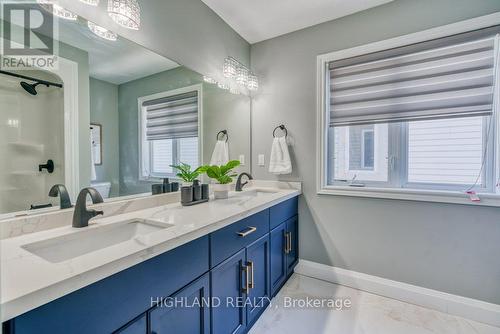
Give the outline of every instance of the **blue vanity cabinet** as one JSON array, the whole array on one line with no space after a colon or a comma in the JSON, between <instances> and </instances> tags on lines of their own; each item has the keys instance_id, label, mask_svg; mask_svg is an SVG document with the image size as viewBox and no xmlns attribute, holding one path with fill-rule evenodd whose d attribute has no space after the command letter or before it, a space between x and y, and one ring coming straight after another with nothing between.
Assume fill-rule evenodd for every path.
<instances>
[{"instance_id":1,"label":"blue vanity cabinet","mask_svg":"<svg viewBox=\"0 0 500 334\"><path fill-rule=\"evenodd\" d=\"M159 298L169 296L205 273L209 271L209 243L208 236L204 236L108 277L10 320L11 326L16 334L102 334L108 334L116 331L151 309L151 298ZM141 333L141 321L128 329L124 328L125 333Z\"/></svg>"},{"instance_id":2,"label":"blue vanity cabinet","mask_svg":"<svg viewBox=\"0 0 500 334\"><path fill-rule=\"evenodd\" d=\"M129 324L120 330L115 333L117 334L146 334L147 332L147 315L143 313L138 319L134 320Z\"/></svg>"},{"instance_id":3,"label":"blue vanity cabinet","mask_svg":"<svg viewBox=\"0 0 500 334\"><path fill-rule=\"evenodd\" d=\"M11 334L89 334L170 334L244 334L250 329L291 274L298 260L298 234L297 201L295 197L247 217L207 235L152 258L32 310L2 324L4 332ZM163 298L163 302L159 306L153 303Z\"/></svg>"},{"instance_id":4,"label":"blue vanity cabinet","mask_svg":"<svg viewBox=\"0 0 500 334\"><path fill-rule=\"evenodd\" d=\"M212 317L212 334L235 334L244 333L246 329L246 315L245 308L238 304L244 301L246 296L245 288L247 284L247 270L245 248L238 252L211 270L211 294L213 298Z\"/></svg>"},{"instance_id":5,"label":"blue vanity cabinet","mask_svg":"<svg viewBox=\"0 0 500 334\"><path fill-rule=\"evenodd\" d=\"M270 274L271 290L272 296L274 296L286 280L287 274L287 263L286 265L287 258L285 253L286 237L286 223L282 223L272 230L270 234Z\"/></svg>"},{"instance_id":6,"label":"blue vanity cabinet","mask_svg":"<svg viewBox=\"0 0 500 334\"><path fill-rule=\"evenodd\" d=\"M246 248L246 257L249 274L249 287L247 297L246 313L247 317L247 324L249 327L254 323L269 304L271 298L270 279L270 267L269 254L270 246L269 233L257 240Z\"/></svg>"},{"instance_id":7,"label":"blue vanity cabinet","mask_svg":"<svg viewBox=\"0 0 500 334\"><path fill-rule=\"evenodd\" d=\"M286 256L287 276L290 276L293 272L294 269L298 262L298 217L296 216L286 221L286 228L287 238L284 240L289 242L288 247L285 252Z\"/></svg>"},{"instance_id":8,"label":"blue vanity cabinet","mask_svg":"<svg viewBox=\"0 0 500 334\"><path fill-rule=\"evenodd\" d=\"M172 333L179 334L210 334L210 311L209 274L207 273L172 296L166 299L159 305L150 311L150 320L151 334L168 334Z\"/></svg>"},{"instance_id":9,"label":"blue vanity cabinet","mask_svg":"<svg viewBox=\"0 0 500 334\"><path fill-rule=\"evenodd\" d=\"M294 197L270 208L270 225L271 229L270 236L270 268L271 292L273 297L276 294L288 278L292 274L295 267L298 262L298 258L299 254L298 249L298 197Z\"/></svg>"}]
</instances>

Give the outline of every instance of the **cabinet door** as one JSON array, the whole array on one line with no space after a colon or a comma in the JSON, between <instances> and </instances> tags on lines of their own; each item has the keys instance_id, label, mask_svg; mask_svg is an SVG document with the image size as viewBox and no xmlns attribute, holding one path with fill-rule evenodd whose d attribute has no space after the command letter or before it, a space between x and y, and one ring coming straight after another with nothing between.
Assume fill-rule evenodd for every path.
<instances>
[{"instance_id":1,"label":"cabinet door","mask_svg":"<svg viewBox=\"0 0 500 334\"><path fill-rule=\"evenodd\" d=\"M286 230L288 242L288 246L286 254L287 276L291 275L292 272L298 261L298 222L297 215L286 222Z\"/></svg>"},{"instance_id":2,"label":"cabinet door","mask_svg":"<svg viewBox=\"0 0 500 334\"><path fill-rule=\"evenodd\" d=\"M286 223L282 223L270 232L270 270L271 292L273 297L277 292L286 279L287 269L286 263L285 248L286 244L285 241Z\"/></svg>"},{"instance_id":3,"label":"cabinet door","mask_svg":"<svg viewBox=\"0 0 500 334\"><path fill-rule=\"evenodd\" d=\"M244 290L248 284L247 277L245 255L245 249L243 249L211 270L211 289L213 301L212 314L212 333L221 334L235 334L245 332L246 326L246 320L245 303L246 293Z\"/></svg>"},{"instance_id":4,"label":"cabinet door","mask_svg":"<svg viewBox=\"0 0 500 334\"><path fill-rule=\"evenodd\" d=\"M172 333L181 334L210 334L209 285L209 278L208 273L203 276L164 301L164 302L150 312L151 334L168 334Z\"/></svg>"},{"instance_id":5,"label":"cabinet door","mask_svg":"<svg viewBox=\"0 0 500 334\"><path fill-rule=\"evenodd\" d=\"M250 272L249 279L250 277L246 312L247 316L247 326L250 326L267 306L269 304L271 296L270 291L270 275L269 248L270 250L269 234L267 234L248 246L246 251L247 257L247 265Z\"/></svg>"},{"instance_id":6,"label":"cabinet door","mask_svg":"<svg viewBox=\"0 0 500 334\"><path fill-rule=\"evenodd\" d=\"M116 332L116 334L146 334L147 332L147 325L146 314L144 314L144 315L140 317Z\"/></svg>"}]
</instances>

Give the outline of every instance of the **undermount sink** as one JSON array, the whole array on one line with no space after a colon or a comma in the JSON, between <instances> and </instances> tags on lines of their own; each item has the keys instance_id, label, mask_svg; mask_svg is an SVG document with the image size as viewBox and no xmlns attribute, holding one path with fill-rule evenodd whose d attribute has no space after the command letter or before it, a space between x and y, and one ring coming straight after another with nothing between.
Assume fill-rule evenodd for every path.
<instances>
[{"instance_id":1,"label":"undermount sink","mask_svg":"<svg viewBox=\"0 0 500 334\"><path fill-rule=\"evenodd\" d=\"M278 191L273 189L255 188L253 189L248 189L241 192L239 192L235 193L239 196L249 196L253 197L260 196L268 194L271 194L278 193Z\"/></svg>"},{"instance_id":2,"label":"undermount sink","mask_svg":"<svg viewBox=\"0 0 500 334\"><path fill-rule=\"evenodd\" d=\"M171 224L138 219L90 228L84 228L80 231L74 233L23 245L22 248L52 263L57 263L74 258L127 241L131 240L137 237L150 234L174 226Z\"/></svg>"}]
</instances>

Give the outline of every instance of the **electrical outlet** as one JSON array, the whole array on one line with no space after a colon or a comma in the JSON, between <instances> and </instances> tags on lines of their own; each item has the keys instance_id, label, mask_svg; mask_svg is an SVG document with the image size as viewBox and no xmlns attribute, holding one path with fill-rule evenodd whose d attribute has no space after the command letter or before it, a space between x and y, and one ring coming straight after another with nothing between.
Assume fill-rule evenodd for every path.
<instances>
[{"instance_id":1,"label":"electrical outlet","mask_svg":"<svg viewBox=\"0 0 500 334\"><path fill-rule=\"evenodd\" d=\"M258 166L265 166L265 155L263 154L259 154L258 157Z\"/></svg>"},{"instance_id":2,"label":"electrical outlet","mask_svg":"<svg viewBox=\"0 0 500 334\"><path fill-rule=\"evenodd\" d=\"M243 166L245 165L245 155L242 154L240 155L239 156L240 165Z\"/></svg>"}]
</instances>

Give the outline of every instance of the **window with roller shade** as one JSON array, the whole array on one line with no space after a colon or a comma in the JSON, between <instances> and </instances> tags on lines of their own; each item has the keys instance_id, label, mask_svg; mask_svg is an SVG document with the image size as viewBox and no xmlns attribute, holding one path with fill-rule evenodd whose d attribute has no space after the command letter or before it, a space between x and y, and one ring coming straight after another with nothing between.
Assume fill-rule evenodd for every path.
<instances>
[{"instance_id":1,"label":"window with roller shade","mask_svg":"<svg viewBox=\"0 0 500 334\"><path fill-rule=\"evenodd\" d=\"M141 111L142 148L141 157L141 178L175 177L176 172L170 165L177 165L181 162L189 164L194 168L199 167L199 126L200 90L195 87L189 87L185 89L162 93L140 99L139 104Z\"/></svg>"},{"instance_id":2,"label":"window with roller shade","mask_svg":"<svg viewBox=\"0 0 500 334\"><path fill-rule=\"evenodd\" d=\"M327 144L326 167L326 186L339 186L467 191L473 190L484 193L493 193L497 192L498 168L495 157L498 147L495 137L496 129L495 115L498 96L498 27L487 29L335 61L328 63L326 74Z\"/></svg>"}]
</instances>

